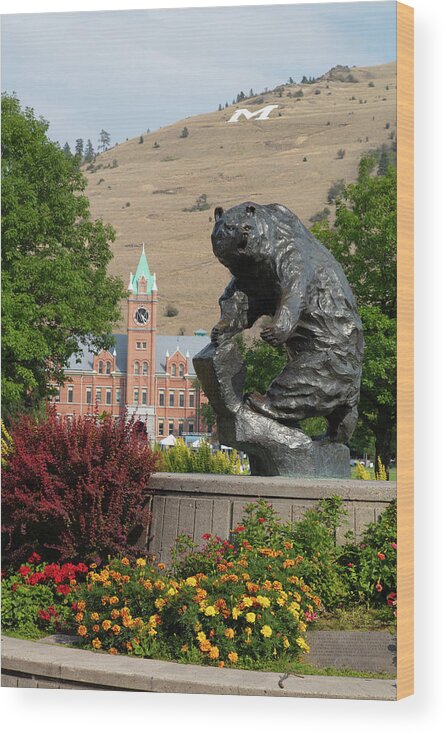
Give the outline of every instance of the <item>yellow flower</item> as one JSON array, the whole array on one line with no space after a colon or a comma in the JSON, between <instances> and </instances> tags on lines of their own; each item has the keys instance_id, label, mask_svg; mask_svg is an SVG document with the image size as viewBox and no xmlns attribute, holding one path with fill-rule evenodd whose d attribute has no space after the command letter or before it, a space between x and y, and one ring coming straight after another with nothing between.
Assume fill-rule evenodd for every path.
<instances>
[{"instance_id":1,"label":"yellow flower","mask_svg":"<svg viewBox=\"0 0 447 734\"><path fill-rule=\"evenodd\" d=\"M229 639L233 639L235 635L235 631L231 628L226 628L224 632L225 637L226 637Z\"/></svg>"},{"instance_id":2,"label":"yellow flower","mask_svg":"<svg viewBox=\"0 0 447 734\"><path fill-rule=\"evenodd\" d=\"M167 592L168 596L173 596L177 594L178 593L175 588L170 587Z\"/></svg>"},{"instance_id":3,"label":"yellow flower","mask_svg":"<svg viewBox=\"0 0 447 734\"><path fill-rule=\"evenodd\" d=\"M235 652L230 652L228 655L228 660L229 658L230 662L234 664L237 663L238 659L238 654Z\"/></svg>"},{"instance_id":4,"label":"yellow flower","mask_svg":"<svg viewBox=\"0 0 447 734\"><path fill-rule=\"evenodd\" d=\"M307 627L307 625L302 621L300 621L299 624L299 630L302 632L306 631Z\"/></svg>"},{"instance_id":5,"label":"yellow flower","mask_svg":"<svg viewBox=\"0 0 447 734\"><path fill-rule=\"evenodd\" d=\"M150 580L146 579L143 582L143 587L147 590L151 590L152 588L152 583Z\"/></svg>"},{"instance_id":6,"label":"yellow flower","mask_svg":"<svg viewBox=\"0 0 447 734\"><path fill-rule=\"evenodd\" d=\"M289 550L292 549L294 543L287 541L283 543L285 544L284 545L285 549Z\"/></svg>"},{"instance_id":7,"label":"yellow flower","mask_svg":"<svg viewBox=\"0 0 447 734\"><path fill-rule=\"evenodd\" d=\"M151 626L155 626L161 621L159 616L155 614L156 615L151 615L149 619L149 623Z\"/></svg>"},{"instance_id":8,"label":"yellow flower","mask_svg":"<svg viewBox=\"0 0 447 734\"><path fill-rule=\"evenodd\" d=\"M284 606L285 602L285 600L282 596L278 596L276 600L277 604L280 606Z\"/></svg>"},{"instance_id":9,"label":"yellow flower","mask_svg":"<svg viewBox=\"0 0 447 734\"><path fill-rule=\"evenodd\" d=\"M156 635L157 635L157 630L153 629L155 628L150 628L149 630L149 634L152 638L153 637Z\"/></svg>"},{"instance_id":10,"label":"yellow flower","mask_svg":"<svg viewBox=\"0 0 447 734\"><path fill-rule=\"evenodd\" d=\"M250 627L246 627L245 629L244 627L244 632L246 633L248 637L250 637L252 633L252 628Z\"/></svg>"},{"instance_id":11,"label":"yellow flower","mask_svg":"<svg viewBox=\"0 0 447 734\"><path fill-rule=\"evenodd\" d=\"M154 587L158 590L162 590L165 588L165 584L162 580L158 580L154 583Z\"/></svg>"},{"instance_id":12,"label":"yellow flower","mask_svg":"<svg viewBox=\"0 0 447 734\"><path fill-rule=\"evenodd\" d=\"M146 560L143 558L140 558L136 559L136 565L140 567L142 567L146 566Z\"/></svg>"},{"instance_id":13,"label":"yellow flower","mask_svg":"<svg viewBox=\"0 0 447 734\"><path fill-rule=\"evenodd\" d=\"M246 614L246 621L250 623L254 623L256 619L256 615L252 612L250 612Z\"/></svg>"},{"instance_id":14,"label":"yellow flower","mask_svg":"<svg viewBox=\"0 0 447 734\"><path fill-rule=\"evenodd\" d=\"M92 641L92 646L96 649L97 649L101 648L101 642L98 638L94 638Z\"/></svg>"},{"instance_id":15,"label":"yellow flower","mask_svg":"<svg viewBox=\"0 0 447 734\"><path fill-rule=\"evenodd\" d=\"M271 637L272 633L272 630L270 626L266 625L264 625L261 629L260 631L263 636L267 638Z\"/></svg>"},{"instance_id":16,"label":"yellow flower","mask_svg":"<svg viewBox=\"0 0 447 734\"><path fill-rule=\"evenodd\" d=\"M97 612L93 612L91 615L91 620L94 621L98 621L99 619L99 614Z\"/></svg>"},{"instance_id":17,"label":"yellow flower","mask_svg":"<svg viewBox=\"0 0 447 734\"><path fill-rule=\"evenodd\" d=\"M181 651L184 653L186 653L188 649L187 645L185 644L183 645L182 646Z\"/></svg>"},{"instance_id":18,"label":"yellow flower","mask_svg":"<svg viewBox=\"0 0 447 734\"><path fill-rule=\"evenodd\" d=\"M266 608L270 607L270 601L267 597L259 595L256 598L256 599L258 603L262 608Z\"/></svg>"},{"instance_id":19,"label":"yellow flower","mask_svg":"<svg viewBox=\"0 0 447 734\"><path fill-rule=\"evenodd\" d=\"M130 564L129 558L125 557L121 559L121 561L122 565L127 566L131 565Z\"/></svg>"},{"instance_id":20,"label":"yellow flower","mask_svg":"<svg viewBox=\"0 0 447 734\"><path fill-rule=\"evenodd\" d=\"M197 579L193 576L191 576L186 578L185 583L187 586L196 587L197 585Z\"/></svg>"},{"instance_id":21,"label":"yellow flower","mask_svg":"<svg viewBox=\"0 0 447 734\"><path fill-rule=\"evenodd\" d=\"M306 652L308 653L310 650L310 649L308 645L302 637L298 637L296 640L297 645Z\"/></svg>"},{"instance_id":22,"label":"yellow flower","mask_svg":"<svg viewBox=\"0 0 447 734\"><path fill-rule=\"evenodd\" d=\"M287 637L284 637L283 644L284 649L288 649L290 647L290 643Z\"/></svg>"},{"instance_id":23,"label":"yellow flower","mask_svg":"<svg viewBox=\"0 0 447 734\"><path fill-rule=\"evenodd\" d=\"M205 607L205 612L204 612L206 616L214 616L218 614L218 612L214 606L212 605Z\"/></svg>"},{"instance_id":24,"label":"yellow flower","mask_svg":"<svg viewBox=\"0 0 447 734\"><path fill-rule=\"evenodd\" d=\"M109 603L110 605L114 605L118 603L119 602L119 598L116 596L111 596L109 599Z\"/></svg>"},{"instance_id":25,"label":"yellow flower","mask_svg":"<svg viewBox=\"0 0 447 734\"><path fill-rule=\"evenodd\" d=\"M219 657L219 648L216 646L211 646L209 651L209 655L210 659L215 660Z\"/></svg>"},{"instance_id":26,"label":"yellow flower","mask_svg":"<svg viewBox=\"0 0 447 734\"><path fill-rule=\"evenodd\" d=\"M105 630L103 631L108 631L112 626L112 624L110 620L107 619L102 622L102 628Z\"/></svg>"},{"instance_id":27,"label":"yellow flower","mask_svg":"<svg viewBox=\"0 0 447 734\"><path fill-rule=\"evenodd\" d=\"M237 618L243 613L237 607L233 607L232 612L232 618L235 620L239 619Z\"/></svg>"},{"instance_id":28,"label":"yellow flower","mask_svg":"<svg viewBox=\"0 0 447 734\"><path fill-rule=\"evenodd\" d=\"M112 581L110 580L106 580L103 582L103 586L106 587L111 587L112 585Z\"/></svg>"},{"instance_id":29,"label":"yellow flower","mask_svg":"<svg viewBox=\"0 0 447 734\"><path fill-rule=\"evenodd\" d=\"M155 607L160 611L167 603L167 600L163 598L160 597L156 599L154 603Z\"/></svg>"},{"instance_id":30,"label":"yellow flower","mask_svg":"<svg viewBox=\"0 0 447 734\"><path fill-rule=\"evenodd\" d=\"M249 597L243 597L242 600L243 606L247 608L252 606L253 604L253 602L251 598Z\"/></svg>"},{"instance_id":31,"label":"yellow flower","mask_svg":"<svg viewBox=\"0 0 447 734\"><path fill-rule=\"evenodd\" d=\"M110 615L112 619L117 619L120 615L120 611L117 609L113 609L110 611Z\"/></svg>"},{"instance_id":32,"label":"yellow flower","mask_svg":"<svg viewBox=\"0 0 447 734\"><path fill-rule=\"evenodd\" d=\"M120 625L116 624L112 626L112 632L116 635L118 635L121 629Z\"/></svg>"},{"instance_id":33,"label":"yellow flower","mask_svg":"<svg viewBox=\"0 0 447 734\"><path fill-rule=\"evenodd\" d=\"M84 626L86 625L80 625L78 628L77 633L81 636L85 636L87 633L87 628Z\"/></svg>"},{"instance_id":34,"label":"yellow flower","mask_svg":"<svg viewBox=\"0 0 447 734\"><path fill-rule=\"evenodd\" d=\"M210 641L205 639L206 640L201 641L199 645L200 650L203 652L207 652L210 650L211 646L211 645Z\"/></svg>"},{"instance_id":35,"label":"yellow flower","mask_svg":"<svg viewBox=\"0 0 447 734\"><path fill-rule=\"evenodd\" d=\"M202 631L197 634L197 640L200 642L202 642L206 640L206 636L204 632Z\"/></svg>"}]
</instances>

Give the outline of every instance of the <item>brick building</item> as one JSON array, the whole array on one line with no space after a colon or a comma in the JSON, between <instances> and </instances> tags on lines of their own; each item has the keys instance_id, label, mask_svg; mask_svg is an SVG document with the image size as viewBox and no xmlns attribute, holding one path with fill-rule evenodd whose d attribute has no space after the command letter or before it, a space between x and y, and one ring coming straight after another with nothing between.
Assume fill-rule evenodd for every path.
<instances>
[{"instance_id":1,"label":"brick building","mask_svg":"<svg viewBox=\"0 0 447 734\"><path fill-rule=\"evenodd\" d=\"M99 413L107 412L116 417L122 415L124 411L144 422L150 439L159 441L171 434L178 436L188 434L196 435L207 431L200 417L200 404L207 402L197 382L191 358L207 344L206 332L198 330L195 336L165 336L157 334L157 310L158 292L155 274L151 274L143 246L135 275L131 272L128 288L128 313L126 334L114 334L115 346L109 351L103 350L96 355L85 347L80 355L72 357L66 370L67 382L57 390L52 402L56 403L58 413L63 416L84 415L92 412L97 407Z\"/></svg>"}]
</instances>

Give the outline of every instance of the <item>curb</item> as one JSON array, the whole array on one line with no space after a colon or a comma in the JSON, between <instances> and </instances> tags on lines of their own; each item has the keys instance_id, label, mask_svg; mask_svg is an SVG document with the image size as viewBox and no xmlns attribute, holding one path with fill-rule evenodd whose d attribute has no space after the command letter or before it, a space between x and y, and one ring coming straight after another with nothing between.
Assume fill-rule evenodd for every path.
<instances>
[{"instance_id":1,"label":"curb","mask_svg":"<svg viewBox=\"0 0 447 734\"><path fill-rule=\"evenodd\" d=\"M384 679L366 679L324 676L303 676L266 672L223 669L161 661L114 656L82 650L77 650L54 644L2 637L2 685L10 687L97 689L165 693L187 693L204 694L368 700L396 700L396 681Z\"/></svg>"}]
</instances>

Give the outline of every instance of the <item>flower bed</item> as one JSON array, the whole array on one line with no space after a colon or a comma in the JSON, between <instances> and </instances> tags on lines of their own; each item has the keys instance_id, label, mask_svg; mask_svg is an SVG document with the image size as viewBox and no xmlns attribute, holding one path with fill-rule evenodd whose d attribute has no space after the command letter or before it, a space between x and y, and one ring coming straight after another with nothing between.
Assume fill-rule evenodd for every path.
<instances>
[{"instance_id":1,"label":"flower bed","mask_svg":"<svg viewBox=\"0 0 447 734\"><path fill-rule=\"evenodd\" d=\"M262 500L247 506L242 523L234 529L228 540L206 534L198 547L185 535L177 540L170 569L150 558L116 558L103 565L41 563L40 557L34 554L14 573L2 582L3 626L25 636L36 636L40 630L75 632L82 646L88 649L220 666L251 667L257 664L278 661L297 663L308 650L306 631L323 612L361 604L373 606L392 619L396 609L395 564L395 506L391 508L365 532L363 540L358 546L349 541L342 547L335 544L335 533L342 520L340 502L335 499L323 501L296 523L281 523L270 505Z\"/></svg>"}]
</instances>

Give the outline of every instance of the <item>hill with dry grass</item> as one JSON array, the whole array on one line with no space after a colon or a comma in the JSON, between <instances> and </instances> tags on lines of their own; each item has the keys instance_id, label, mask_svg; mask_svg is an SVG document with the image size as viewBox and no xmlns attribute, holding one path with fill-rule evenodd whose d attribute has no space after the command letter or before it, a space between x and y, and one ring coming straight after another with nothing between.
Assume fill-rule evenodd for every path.
<instances>
[{"instance_id":1,"label":"hill with dry grass","mask_svg":"<svg viewBox=\"0 0 447 734\"><path fill-rule=\"evenodd\" d=\"M117 236L112 246L114 255L110 272L121 276L127 285L130 270L134 270L144 240L151 270L156 272L160 299L158 324L160 334L192 333L199 327L209 330L219 316L217 300L230 275L213 256L210 241L215 205L227 208L247 200L265 204L279 201L297 214L308 227L311 223L310 218L327 207L333 217L334 205L327 202L329 186L341 179L355 181L360 158L368 151L392 143L396 133L396 65L391 63L367 68L336 67L312 84L288 84L215 112L185 119L159 130L127 141L99 155L86 172L92 215L112 224ZM257 110L270 104L278 105L267 120L241 119L236 123L227 122L237 109ZM179 313L172 318L164 314L169 304Z\"/></svg>"}]
</instances>

